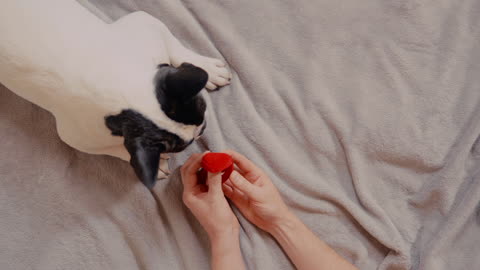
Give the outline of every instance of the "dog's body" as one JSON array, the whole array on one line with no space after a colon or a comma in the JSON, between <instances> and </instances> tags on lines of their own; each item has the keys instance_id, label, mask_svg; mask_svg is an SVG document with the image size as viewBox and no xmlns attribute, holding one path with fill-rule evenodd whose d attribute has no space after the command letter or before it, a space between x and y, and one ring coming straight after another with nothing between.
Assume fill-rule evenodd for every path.
<instances>
[{"instance_id":1,"label":"dog's body","mask_svg":"<svg viewBox=\"0 0 480 270\"><path fill-rule=\"evenodd\" d=\"M205 108L197 108L201 102L197 94L203 87L212 88L220 87L228 83L230 74L220 61L195 54L183 47L160 21L143 12L132 13L111 24L106 24L73 0L7 0L0 10L0 82L20 96L48 110L55 116L59 135L70 146L87 153L112 155L128 161L137 149L126 149L126 136L122 130L126 110L148 122L169 136L187 146L197 136L204 127L203 115L202 122L177 119L167 114L161 102L171 102L173 93L165 94L165 80L169 81L170 88L177 88L181 80L193 78L189 74L194 73L196 82L194 91L183 97L198 114L205 114ZM171 152L164 144L158 152L163 153ZM187 66L180 67L183 62L188 62L202 69ZM104 117L120 115L109 122ZM133 164L137 174L143 174ZM207 78L202 73L203 69L209 74ZM173 97L178 103L181 97ZM173 150L183 150L179 146ZM141 122L138 127L143 130ZM117 124L119 130L114 130Z\"/></svg>"}]
</instances>

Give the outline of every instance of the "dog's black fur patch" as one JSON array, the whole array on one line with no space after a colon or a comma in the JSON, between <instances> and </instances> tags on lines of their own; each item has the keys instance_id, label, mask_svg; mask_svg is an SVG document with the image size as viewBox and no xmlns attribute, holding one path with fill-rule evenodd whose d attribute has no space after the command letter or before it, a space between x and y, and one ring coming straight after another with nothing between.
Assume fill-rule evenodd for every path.
<instances>
[{"instance_id":1,"label":"dog's black fur patch","mask_svg":"<svg viewBox=\"0 0 480 270\"><path fill-rule=\"evenodd\" d=\"M156 181L158 172L161 153L179 152L185 149L194 140L186 142L176 135L160 128L141 114L133 110L124 110L119 114L105 117L106 126L112 131L112 135L124 137L124 145L131 156L130 163L139 179L149 188L153 187Z\"/></svg>"},{"instance_id":2,"label":"dog's black fur patch","mask_svg":"<svg viewBox=\"0 0 480 270\"><path fill-rule=\"evenodd\" d=\"M124 145L132 157L130 162L140 180L149 188L153 188L157 178L161 153L180 152L194 141L185 141L175 134L159 127L146 117L133 109L126 109L118 114L105 117L106 126L111 130L112 136L124 136ZM155 94L161 108L170 119L183 124L200 126L204 121L206 106L204 99L198 94L205 86L208 80L208 74L202 69L184 62L178 69L166 64L158 65L158 71L155 77Z\"/></svg>"},{"instance_id":3,"label":"dog's black fur patch","mask_svg":"<svg viewBox=\"0 0 480 270\"><path fill-rule=\"evenodd\" d=\"M180 67L175 68L166 64L159 65L159 70L155 78L156 88L156 96L161 108L169 118L177 122L189 125L201 125L204 120L204 115L206 108L205 100L198 94L205 86L208 80L208 73L200 68L188 63L183 63Z\"/></svg>"}]
</instances>

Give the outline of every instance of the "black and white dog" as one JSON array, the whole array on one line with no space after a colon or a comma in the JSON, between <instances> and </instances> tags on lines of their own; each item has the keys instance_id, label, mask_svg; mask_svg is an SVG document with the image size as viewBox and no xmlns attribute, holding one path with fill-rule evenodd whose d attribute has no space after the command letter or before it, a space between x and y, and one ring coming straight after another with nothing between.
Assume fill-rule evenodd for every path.
<instances>
[{"instance_id":1,"label":"black and white dog","mask_svg":"<svg viewBox=\"0 0 480 270\"><path fill-rule=\"evenodd\" d=\"M164 154L181 151L201 135L206 125L206 103L199 93L205 87L212 90L229 83L231 75L222 61L199 55L185 48L160 21L144 12L132 13L111 24L104 23L74 0L4 0L0 12L0 82L17 94L51 112L55 116L59 137L69 145L83 152L115 156L130 162L140 180L150 189L158 179L168 176L168 164Z\"/></svg>"}]
</instances>

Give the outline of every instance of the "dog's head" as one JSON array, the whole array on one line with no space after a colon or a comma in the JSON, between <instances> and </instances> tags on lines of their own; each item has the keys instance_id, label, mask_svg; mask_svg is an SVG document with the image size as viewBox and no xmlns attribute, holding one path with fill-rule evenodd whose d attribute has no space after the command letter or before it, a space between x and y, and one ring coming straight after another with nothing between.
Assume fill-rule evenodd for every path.
<instances>
[{"instance_id":1,"label":"dog's head","mask_svg":"<svg viewBox=\"0 0 480 270\"><path fill-rule=\"evenodd\" d=\"M146 116L133 109L126 109L116 115L110 115L105 118L106 125L111 131L113 136L124 136L124 145L130 154L130 162L136 174L148 188L152 188L156 182L161 153L168 153L179 152L183 150L202 134L206 126L206 102L199 93L205 86L208 80L208 75L203 69L184 62L180 67L176 68L166 64L159 65L155 79L155 95L161 109L166 117L167 126L160 126L156 124Z\"/></svg>"}]
</instances>

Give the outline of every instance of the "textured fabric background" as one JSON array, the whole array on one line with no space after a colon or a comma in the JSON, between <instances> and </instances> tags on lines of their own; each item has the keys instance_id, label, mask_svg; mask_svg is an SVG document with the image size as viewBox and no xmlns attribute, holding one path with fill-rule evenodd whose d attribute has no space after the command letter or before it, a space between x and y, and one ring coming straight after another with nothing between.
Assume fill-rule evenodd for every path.
<instances>
[{"instance_id":1,"label":"textured fabric background","mask_svg":"<svg viewBox=\"0 0 480 270\"><path fill-rule=\"evenodd\" d=\"M231 148L245 154L269 174L292 209L320 237L361 269L478 269L480 265L480 143L475 144L480 132L480 2L475 0L456 1L312 0L287 1L177 0L80 0L84 5L105 20L113 21L133 11L144 10L162 20L185 45L202 54L225 59L234 74L232 85L207 96L210 111L207 131L201 140L173 158L171 164L175 169L193 152ZM157 184L154 197L136 179L129 165L114 158L84 154L68 147L57 137L53 116L1 87L0 97L0 269L209 269L209 248L205 233L181 201L182 186L177 171L170 179ZM293 269L292 265L273 239L240 216L242 252L250 269Z\"/></svg>"}]
</instances>

